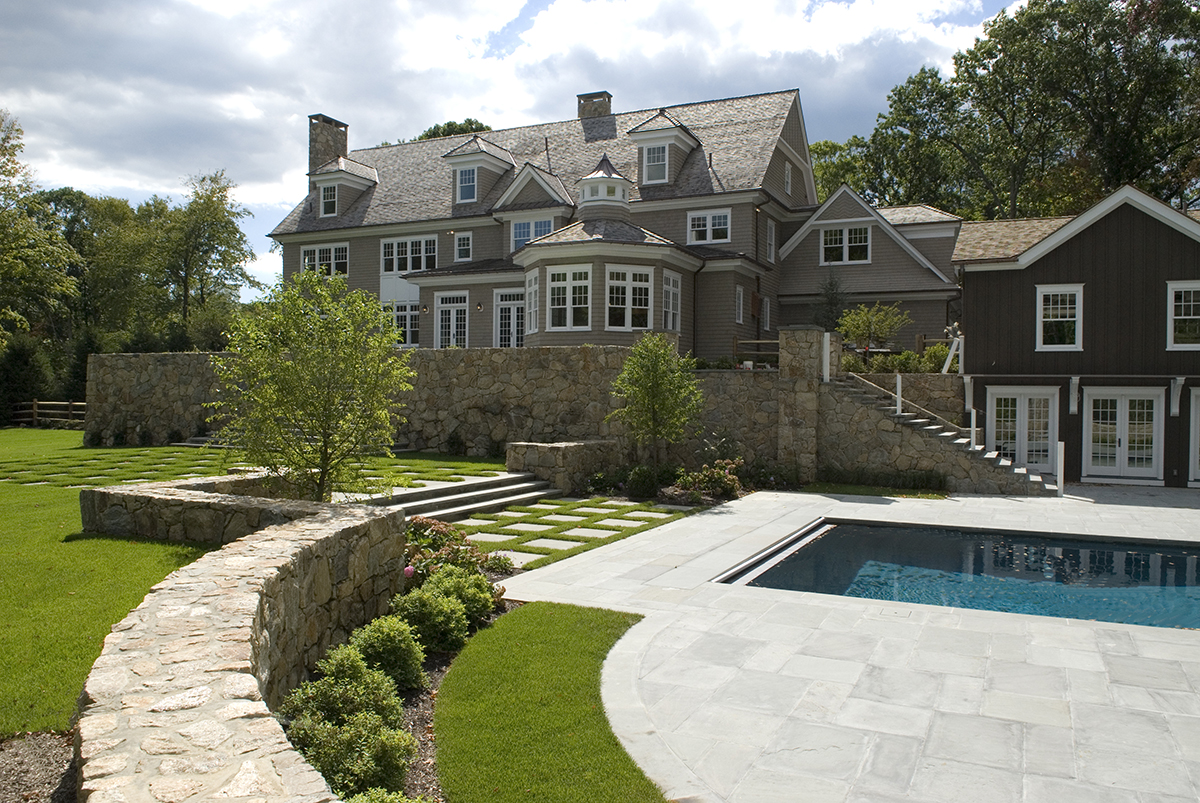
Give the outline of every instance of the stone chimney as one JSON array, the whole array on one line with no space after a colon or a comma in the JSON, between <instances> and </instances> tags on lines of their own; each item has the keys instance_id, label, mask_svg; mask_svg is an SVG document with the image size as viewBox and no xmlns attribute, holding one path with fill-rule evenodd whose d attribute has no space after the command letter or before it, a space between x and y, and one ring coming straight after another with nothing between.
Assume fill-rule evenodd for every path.
<instances>
[{"instance_id":1,"label":"stone chimney","mask_svg":"<svg viewBox=\"0 0 1200 803\"><path fill-rule=\"evenodd\" d=\"M322 114L309 115L310 126L309 131L309 173L313 172L326 163L336 158L348 156L348 125ZM314 185L310 182L310 191Z\"/></svg>"},{"instance_id":2,"label":"stone chimney","mask_svg":"<svg viewBox=\"0 0 1200 803\"><path fill-rule=\"evenodd\" d=\"M589 93L577 95L578 101L578 118L583 119L607 116L612 114L611 105L612 95L606 91Z\"/></svg>"}]
</instances>

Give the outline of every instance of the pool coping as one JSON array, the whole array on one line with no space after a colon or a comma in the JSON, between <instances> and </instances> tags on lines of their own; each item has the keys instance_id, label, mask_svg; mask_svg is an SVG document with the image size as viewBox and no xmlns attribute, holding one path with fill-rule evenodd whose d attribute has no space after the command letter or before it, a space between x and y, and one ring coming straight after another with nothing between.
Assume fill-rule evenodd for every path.
<instances>
[{"instance_id":1,"label":"pool coping","mask_svg":"<svg viewBox=\"0 0 1200 803\"><path fill-rule=\"evenodd\" d=\"M506 581L510 598L547 600L636 611L646 617L619 641L605 663L601 691L612 728L627 750L670 799L690 802L792 800L802 787L806 801L991 800L1147 800L1198 799L1200 775L1200 632L854 599L709 582L721 572L820 516L893 523L969 526L1194 543L1200 530L1200 495L1190 490L1073 488L1067 499L964 496L930 500L758 493Z\"/></svg>"}]
</instances>

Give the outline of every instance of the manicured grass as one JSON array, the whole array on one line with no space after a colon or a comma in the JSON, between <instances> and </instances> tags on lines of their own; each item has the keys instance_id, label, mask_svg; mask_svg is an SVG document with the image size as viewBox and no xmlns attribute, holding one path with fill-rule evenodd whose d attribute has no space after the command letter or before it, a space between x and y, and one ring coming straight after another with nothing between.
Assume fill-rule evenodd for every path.
<instances>
[{"instance_id":1,"label":"manicured grass","mask_svg":"<svg viewBox=\"0 0 1200 803\"><path fill-rule=\"evenodd\" d=\"M949 493L945 491L914 489L905 489L876 486L859 485L823 482L816 482L803 486L801 493L852 495L933 499L948 499Z\"/></svg>"},{"instance_id":2,"label":"manicured grass","mask_svg":"<svg viewBox=\"0 0 1200 803\"><path fill-rule=\"evenodd\" d=\"M505 470L504 459L468 457L464 456L449 457L445 455L405 452L391 458L381 457L370 458L366 461L367 473L378 478L396 477L402 480L410 481L417 486L424 480L448 481L457 482L468 476L489 477Z\"/></svg>"},{"instance_id":3,"label":"manicured grass","mask_svg":"<svg viewBox=\"0 0 1200 803\"><path fill-rule=\"evenodd\" d=\"M468 538L483 533L505 536L503 541L474 541L480 550L525 552L544 556L524 564L524 569L534 569L675 520L684 516L687 512L646 503L630 503L612 504L605 496L581 500L544 499L535 506L512 506L502 513L476 514L468 520L454 523L467 533ZM578 546L556 549L528 544L542 538L578 543ZM571 535L569 531L583 528L612 534L608 535ZM511 527L523 524L549 526L545 530L525 531ZM574 521L556 521L549 517L566 516ZM486 520L487 524L470 524ZM624 524L603 523L607 521Z\"/></svg>"},{"instance_id":4,"label":"manicured grass","mask_svg":"<svg viewBox=\"0 0 1200 803\"><path fill-rule=\"evenodd\" d=\"M500 618L495 624L476 633L455 660L439 691L435 717L440 782L449 803L495 803L541 801L548 803L664 802L663 796L629 757L607 724L600 696L600 667L612 646L640 617L633 614L548 603L530 603Z\"/></svg>"}]
</instances>

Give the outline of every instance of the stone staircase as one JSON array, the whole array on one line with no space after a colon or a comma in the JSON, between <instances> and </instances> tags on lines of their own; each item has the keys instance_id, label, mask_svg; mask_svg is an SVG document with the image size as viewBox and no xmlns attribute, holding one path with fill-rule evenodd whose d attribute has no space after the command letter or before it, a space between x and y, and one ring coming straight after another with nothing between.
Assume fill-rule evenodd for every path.
<instances>
[{"instance_id":1,"label":"stone staircase","mask_svg":"<svg viewBox=\"0 0 1200 803\"><path fill-rule=\"evenodd\" d=\"M447 521L454 521L467 518L476 513L495 512L513 505L530 505L541 499L562 496L562 491L528 473L502 473L494 477L466 477L461 482L423 481L425 487L417 488L399 489L391 496L370 499L368 503L382 506L403 508L407 517L420 516Z\"/></svg>"},{"instance_id":2,"label":"stone staircase","mask_svg":"<svg viewBox=\"0 0 1200 803\"><path fill-rule=\"evenodd\" d=\"M832 388L840 396L877 411L879 415L919 434L922 440L930 443L933 451L944 454L949 451L966 455L969 461L956 460L959 466L966 464L966 477L947 477L951 490L970 491L1036 496L1052 496L1057 494L1056 479L1022 467L1013 465L1012 461L978 444L972 447L968 431L902 400L901 412L897 415L894 394L865 382L844 376L833 381Z\"/></svg>"}]
</instances>

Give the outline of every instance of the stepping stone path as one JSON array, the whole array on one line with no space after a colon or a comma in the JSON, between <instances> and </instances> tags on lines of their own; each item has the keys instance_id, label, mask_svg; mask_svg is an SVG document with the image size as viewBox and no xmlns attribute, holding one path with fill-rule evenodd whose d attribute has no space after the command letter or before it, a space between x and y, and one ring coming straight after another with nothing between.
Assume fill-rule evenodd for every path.
<instances>
[{"instance_id":1,"label":"stepping stone path","mask_svg":"<svg viewBox=\"0 0 1200 803\"><path fill-rule=\"evenodd\" d=\"M633 511L623 515L633 518L657 519L668 518L672 515L671 514L653 511Z\"/></svg>"},{"instance_id":2,"label":"stepping stone path","mask_svg":"<svg viewBox=\"0 0 1200 803\"><path fill-rule=\"evenodd\" d=\"M578 542L547 538L541 538L525 542L526 546L554 549L559 550L564 549L568 549L579 546Z\"/></svg>"},{"instance_id":3,"label":"stepping stone path","mask_svg":"<svg viewBox=\"0 0 1200 803\"><path fill-rule=\"evenodd\" d=\"M531 514L526 512L512 511L505 510L507 511L500 511L498 515L507 517L516 518L525 517Z\"/></svg>"},{"instance_id":4,"label":"stepping stone path","mask_svg":"<svg viewBox=\"0 0 1200 803\"><path fill-rule=\"evenodd\" d=\"M614 530L604 530L595 528L583 527L579 527L564 531L564 535L568 535L591 538L605 538L614 535Z\"/></svg>"},{"instance_id":5,"label":"stepping stone path","mask_svg":"<svg viewBox=\"0 0 1200 803\"><path fill-rule=\"evenodd\" d=\"M557 514L550 514L542 517L542 520L547 521L552 521L565 523L576 522L585 520L585 517Z\"/></svg>"},{"instance_id":6,"label":"stepping stone path","mask_svg":"<svg viewBox=\"0 0 1200 803\"><path fill-rule=\"evenodd\" d=\"M626 519L612 518L608 518L598 522L599 524L623 527L637 527L646 524L642 521L631 521Z\"/></svg>"},{"instance_id":7,"label":"stepping stone path","mask_svg":"<svg viewBox=\"0 0 1200 803\"><path fill-rule=\"evenodd\" d=\"M492 526L496 524L496 522L491 520L473 519L468 519L461 521L455 522L455 526L467 527Z\"/></svg>"},{"instance_id":8,"label":"stepping stone path","mask_svg":"<svg viewBox=\"0 0 1200 803\"><path fill-rule=\"evenodd\" d=\"M610 508L584 507L576 507L573 512L593 514L608 514L612 512Z\"/></svg>"},{"instance_id":9,"label":"stepping stone path","mask_svg":"<svg viewBox=\"0 0 1200 803\"><path fill-rule=\"evenodd\" d=\"M543 503L540 503L528 506L532 509L543 510L555 510L559 509L560 505L547 504Z\"/></svg>"},{"instance_id":10,"label":"stepping stone path","mask_svg":"<svg viewBox=\"0 0 1200 803\"><path fill-rule=\"evenodd\" d=\"M501 542L510 540L518 536L512 535L508 535L488 533L478 533L467 536L467 540L481 542Z\"/></svg>"},{"instance_id":11,"label":"stepping stone path","mask_svg":"<svg viewBox=\"0 0 1200 803\"><path fill-rule=\"evenodd\" d=\"M505 525L505 529L532 532L537 532L547 530L554 529L554 525L519 522L511 525Z\"/></svg>"},{"instance_id":12,"label":"stepping stone path","mask_svg":"<svg viewBox=\"0 0 1200 803\"><path fill-rule=\"evenodd\" d=\"M515 567L520 568L534 560L545 556L537 554L525 552L518 552L510 550L497 550L488 554L497 555L501 555L509 558Z\"/></svg>"}]
</instances>

